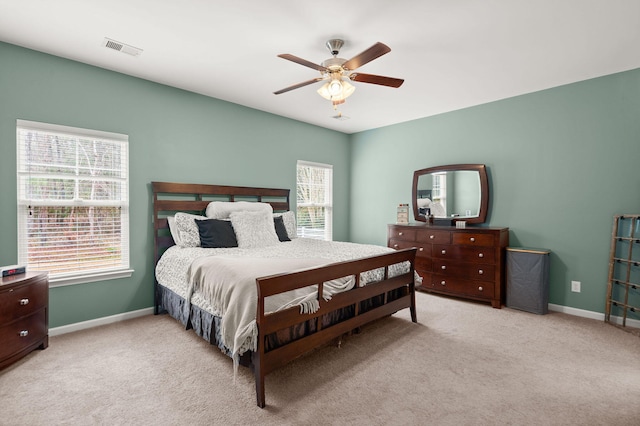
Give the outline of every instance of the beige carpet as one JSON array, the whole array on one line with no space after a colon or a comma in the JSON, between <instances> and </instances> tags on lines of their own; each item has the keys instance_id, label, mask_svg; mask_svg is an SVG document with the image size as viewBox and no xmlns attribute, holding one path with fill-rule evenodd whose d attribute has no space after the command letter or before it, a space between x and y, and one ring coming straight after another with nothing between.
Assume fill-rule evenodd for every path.
<instances>
[{"instance_id":1,"label":"beige carpet","mask_svg":"<svg viewBox=\"0 0 640 426\"><path fill-rule=\"evenodd\" d=\"M417 295L419 324L410 323L407 311L365 327L361 334L348 337L340 348L327 346L267 376L266 387L267 408L256 407L253 377L248 368L241 368L234 384L231 360L166 315L142 318L51 338L49 349L34 352L0 373L0 425L88 425L92 424L227 425L234 424L349 425L487 425L500 424L523 425L640 425L640 338L606 323L555 313L542 316L505 308L496 310L487 305L422 294Z\"/></svg>"}]
</instances>

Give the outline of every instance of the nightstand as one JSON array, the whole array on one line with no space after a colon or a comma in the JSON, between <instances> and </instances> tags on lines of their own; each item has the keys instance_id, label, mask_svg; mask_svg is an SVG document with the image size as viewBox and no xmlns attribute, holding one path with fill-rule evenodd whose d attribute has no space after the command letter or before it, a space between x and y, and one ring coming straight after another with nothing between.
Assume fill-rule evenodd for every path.
<instances>
[{"instance_id":1,"label":"nightstand","mask_svg":"<svg viewBox=\"0 0 640 426\"><path fill-rule=\"evenodd\" d=\"M2 278L0 285L0 370L23 357L35 349L45 349L48 345L48 301L49 289L48 274L44 272L29 272L22 274Z\"/></svg>"}]
</instances>

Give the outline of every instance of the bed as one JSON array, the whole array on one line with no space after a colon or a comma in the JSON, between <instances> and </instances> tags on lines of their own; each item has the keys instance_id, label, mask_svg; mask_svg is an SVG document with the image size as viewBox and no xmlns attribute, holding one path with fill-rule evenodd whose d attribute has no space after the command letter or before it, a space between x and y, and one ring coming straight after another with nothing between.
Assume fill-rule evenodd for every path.
<instances>
[{"instance_id":1,"label":"bed","mask_svg":"<svg viewBox=\"0 0 640 426\"><path fill-rule=\"evenodd\" d=\"M294 215L290 211L289 190L218 185L152 182L155 274L155 314L167 313L233 358L235 368L240 364L250 367L254 372L257 406L265 407L265 376L288 362L332 341L340 339L370 322L408 308L412 321L416 322L414 266L416 248L394 251L384 247L296 238ZM257 243L254 221L263 220L266 214L244 210L254 209L263 211L265 207L271 210L268 214L278 240L274 243L269 229L269 244ZM217 243L228 237L229 221L238 246ZM213 241L205 226L215 225ZM193 222L198 228L192 242Z\"/></svg>"}]
</instances>

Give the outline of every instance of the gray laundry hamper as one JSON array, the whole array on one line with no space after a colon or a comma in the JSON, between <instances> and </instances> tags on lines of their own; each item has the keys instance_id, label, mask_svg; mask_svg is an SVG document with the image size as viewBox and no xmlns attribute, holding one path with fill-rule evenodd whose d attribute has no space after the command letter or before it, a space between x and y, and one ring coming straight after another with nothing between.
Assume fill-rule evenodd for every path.
<instances>
[{"instance_id":1,"label":"gray laundry hamper","mask_svg":"<svg viewBox=\"0 0 640 426\"><path fill-rule=\"evenodd\" d=\"M512 308L538 314L548 314L550 251L545 249L507 247L506 265L507 273L506 306Z\"/></svg>"}]
</instances>

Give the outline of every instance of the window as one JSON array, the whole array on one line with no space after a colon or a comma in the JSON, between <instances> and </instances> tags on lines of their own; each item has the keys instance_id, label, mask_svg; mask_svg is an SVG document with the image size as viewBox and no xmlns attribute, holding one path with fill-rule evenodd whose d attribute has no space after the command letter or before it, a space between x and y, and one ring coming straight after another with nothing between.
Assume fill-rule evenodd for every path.
<instances>
[{"instance_id":1,"label":"window","mask_svg":"<svg viewBox=\"0 0 640 426\"><path fill-rule=\"evenodd\" d=\"M297 233L299 237L332 240L332 165L314 163L303 161L298 161L297 166Z\"/></svg>"},{"instance_id":2,"label":"window","mask_svg":"<svg viewBox=\"0 0 640 426\"><path fill-rule=\"evenodd\" d=\"M17 120L18 261L33 271L48 271L52 285L71 284L130 276L132 272L129 268L128 169L128 136L124 135L27 121Z\"/></svg>"},{"instance_id":3,"label":"window","mask_svg":"<svg viewBox=\"0 0 640 426\"><path fill-rule=\"evenodd\" d=\"M441 204L445 212L447 211L447 196L446 198L447 190L447 182L446 180L447 176L447 172L439 172L437 173L433 173L433 197L432 201L436 202Z\"/></svg>"}]
</instances>

